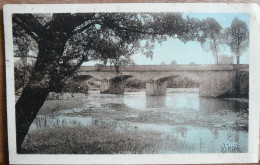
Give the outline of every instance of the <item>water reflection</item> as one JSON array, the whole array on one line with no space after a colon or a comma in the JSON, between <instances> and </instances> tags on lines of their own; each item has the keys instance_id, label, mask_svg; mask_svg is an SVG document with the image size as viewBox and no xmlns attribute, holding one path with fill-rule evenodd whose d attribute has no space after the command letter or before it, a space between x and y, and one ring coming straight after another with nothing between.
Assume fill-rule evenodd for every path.
<instances>
[{"instance_id":1,"label":"water reflection","mask_svg":"<svg viewBox=\"0 0 260 165\"><path fill-rule=\"evenodd\" d=\"M38 115L34 122L30 128L30 132L39 130L65 126L71 127L80 126L92 127L96 129L102 128L106 128L112 131L126 133L126 136L136 132L139 134L141 133L144 139L153 137L161 139L154 144L156 148L157 153L215 153L244 152L248 152L248 136L247 129L241 129L241 124L243 128L248 121L246 114L248 115L248 103L214 98L199 97L198 93L177 92L169 91L166 96L146 96L144 90L139 92L126 92L125 95L109 95L111 94L101 95L96 92L90 94L85 97L86 104L81 108L67 109L61 110L52 115Z\"/></svg>"},{"instance_id":2,"label":"water reflection","mask_svg":"<svg viewBox=\"0 0 260 165\"><path fill-rule=\"evenodd\" d=\"M162 108L166 107L166 96L146 96L146 108Z\"/></svg>"},{"instance_id":3,"label":"water reflection","mask_svg":"<svg viewBox=\"0 0 260 165\"><path fill-rule=\"evenodd\" d=\"M142 110L149 110L149 108L161 108L180 109L184 109L200 111L207 113L217 112L221 110L229 110L233 112L239 112L243 110L247 110L248 108L248 102L241 102L229 100L215 98L203 97L199 97L199 93L191 93L187 92L179 93L180 92L174 93L173 89L167 89L167 95L153 96L147 96L145 95L145 91L139 92L126 92L124 96L123 97L124 101L121 101L125 104L130 107L135 108Z\"/></svg>"},{"instance_id":4,"label":"water reflection","mask_svg":"<svg viewBox=\"0 0 260 165\"><path fill-rule=\"evenodd\" d=\"M199 100L198 93L171 93L167 94L167 99L166 103L167 107L174 109L184 109L199 110Z\"/></svg>"},{"instance_id":5,"label":"water reflection","mask_svg":"<svg viewBox=\"0 0 260 165\"><path fill-rule=\"evenodd\" d=\"M124 102L127 106L138 109L143 110L149 110L149 108L164 108L179 109L183 108L188 109L199 110L199 97L198 93L183 93L177 92L179 93L174 93L172 89L167 89L167 95L151 96L146 96L145 91L145 90L140 91L142 92L125 92L124 98Z\"/></svg>"},{"instance_id":6,"label":"water reflection","mask_svg":"<svg viewBox=\"0 0 260 165\"><path fill-rule=\"evenodd\" d=\"M223 110L229 110L233 112L240 112L242 110L247 110L248 108L248 104L247 102L243 102L233 101L222 99L211 98L203 97L199 97L199 107L200 111L207 112L205 113L210 113Z\"/></svg>"}]
</instances>

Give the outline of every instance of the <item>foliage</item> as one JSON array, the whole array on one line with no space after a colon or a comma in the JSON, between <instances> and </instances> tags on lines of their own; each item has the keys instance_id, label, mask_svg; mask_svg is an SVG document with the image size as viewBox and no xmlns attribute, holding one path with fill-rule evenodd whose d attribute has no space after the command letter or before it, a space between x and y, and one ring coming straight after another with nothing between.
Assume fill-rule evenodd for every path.
<instances>
[{"instance_id":1,"label":"foliage","mask_svg":"<svg viewBox=\"0 0 260 165\"><path fill-rule=\"evenodd\" d=\"M127 88L142 88L140 87L145 86L145 83L140 81L141 80L139 80L135 78L130 78L126 80L125 85Z\"/></svg>"},{"instance_id":2,"label":"foliage","mask_svg":"<svg viewBox=\"0 0 260 165\"><path fill-rule=\"evenodd\" d=\"M219 64L234 64L234 57L232 56L223 55L219 56Z\"/></svg>"},{"instance_id":3,"label":"foliage","mask_svg":"<svg viewBox=\"0 0 260 165\"><path fill-rule=\"evenodd\" d=\"M15 94L20 94L25 87L28 82L30 77L33 70L33 67L29 65L27 66L21 65L19 65L14 68L15 85Z\"/></svg>"},{"instance_id":4,"label":"foliage","mask_svg":"<svg viewBox=\"0 0 260 165\"><path fill-rule=\"evenodd\" d=\"M172 65L177 65L177 64L176 60L174 60L169 64Z\"/></svg>"},{"instance_id":5,"label":"foliage","mask_svg":"<svg viewBox=\"0 0 260 165\"><path fill-rule=\"evenodd\" d=\"M237 64L240 64L240 58L243 54L248 48L249 44L249 31L247 26L245 22L237 18L234 18L230 27L225 30L225 39L226 43L229 47L232 53L235 55Z\"/></svg>"},{"instance_id":6,"label":"foliage","mask_svg":"<svg viewBox=\"0 0 260 165\"><path fill-rule=\"evenodd\" d=\"M203 34L202 32L201 42L203 46L203 48L207 51L211 51L213 56L215 59L215 63L218 64L219 64L219 55L220 47L223 41L222 42L223 35L221 32L222 28L220 24L213 18L206 18L206 19L202 21L201 30L202 28Z\"/></svg>"},{"instance_id":7,"label":"foliage","mask_svg":"<svg viewBox=\"0 0 260 165\"><path fill-rule=\"evenodd\" d=\"M23 66L25 65L18 65L14 67L15 85L15 93L17 94L21 94L22 91L25 87L28 82L32 72L33 72L33 66L31 65ZM88 91L88 87L87 85L81 86L76 80L72 79L68 79L65 83L62 92L80 92L87 93Z\"/></svg>"},{"instance_id":8,"label":"foliage","mask_svg":"<svg viewBox=\"0 0 260 165\"><path fill-rule=\"evenodd\" d=\"M37 55L38 51L37 47L38 47L37 43L33 40L31 36L26 33L18 24L14 22L13 25L13 39L14 47L13 54L14 52L14 57L20 57L23 59L27 59L22 57L27 57L29 56L29 52L32 51L36 53ZM22 60L24 65L26 65L25 60Z\"/></svg>"},{"instance_id":9,"label":"foliage","mask_svg":"<svg viewBox=\"0 0 260 165\"><path fill-rule=\"evenodd\" d=\"M192 66L196 65L197 64L193 61L188 64Z\"/></svg>"},{"instance_id":10,"label":"foliage","mask_svg":"<svg viewBox=\"0 0 260 165\"><path fill-rule=\"evenodd\" d=\"M131 55L137 51L146 52L147 57L152 57L151 50L155 41L160 42L164 41L166 36L173 36L178 38L185 42L192 39L193 34L189 34L189 26L179 13L106 13L90 13L86 14L58 14L48 15L14 14L13 19L14 25L20 25L29 36L39 45L39 51L46 41L48 49L56 48L61 50L49 50L51 55L43 57L38 55L36 65L36 70L40 69L43 73L47 72L48 75L44 83L51 91L60 92L63 85L64 79L71 75L84 61L94 60L103 61L105 65L108 61L116 66L132 64ZM143 47L139 42L143 40L147 41ZM20 42L16 45L22 45Z\"/></svg>"},{"instance_id":11,"label":"foliage","mask_svg":"<svg viewBox=\"0 0 260 165\"><path fill-rule=\"evenodd\" d=\"M167 87L170 88L198 88L199 86L199 82L194 81L186 77L179 77L175 78L172 78L167 81Z\"/></svg>"},{"instance_id":12,"label":"foliage","mask_svg":"<svg viewBox=\"0 0 260 165\"><path fill-rule=\"evenodd\" d=\"M62 92L79 92L86 93L88 92L88 88L90 88L86 85L83 85L83 86L78 83L78 82L73 79L69 79L65 84L63 89Z\"/></svg>"},{"instance_id":13,"label":"foliage","mask_svg":"<svg viewBox=\"0 0 260 165\"><path fill-rule=\"evenodd\" d=\"M161 62L160 66L161 65L166 65L165 62Z\"/></svg>"}]
</instances>

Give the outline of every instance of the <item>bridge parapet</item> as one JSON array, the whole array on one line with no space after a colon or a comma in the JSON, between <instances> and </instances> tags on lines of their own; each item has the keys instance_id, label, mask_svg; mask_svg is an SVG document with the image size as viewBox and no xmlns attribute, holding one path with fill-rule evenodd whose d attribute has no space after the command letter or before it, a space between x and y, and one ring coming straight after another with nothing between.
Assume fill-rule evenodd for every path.
<instances>
[{"instance_id":1,"label":"bridge parapet","mask_svg":"<svg viewBox=\"0 0 260 165\"><path fill-rule=\"evenodd\" d=\"M235 70L237 69L237 65L235 64L229 64L225 65L219 64L218 65L215 64L211 65L165 65L136 65L124 66L120 67L121 72L125 71L129 72L133 71L137 72L135 71L222 71ZM114 72L115 70L114 66L106 66L102 67L92 66L82 66L79 70L79 72L89 72L93 71L98 72ZM239 70L247 70L249 69L249 65L247 64L240 64L238 67Z\"/></svg>"}]
</instances>

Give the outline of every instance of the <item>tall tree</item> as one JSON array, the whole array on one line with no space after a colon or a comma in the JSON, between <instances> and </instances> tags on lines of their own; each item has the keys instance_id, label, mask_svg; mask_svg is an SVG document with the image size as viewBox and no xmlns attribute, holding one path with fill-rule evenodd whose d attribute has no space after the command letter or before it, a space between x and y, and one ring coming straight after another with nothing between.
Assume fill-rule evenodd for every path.
<instances>
[{"instance_id":1,"label":"tall tree","mask_svg":"<svg viewBox=\"0 0 260 165\"><path fill-rule=\"evenodd\" d=\"M249 32L247 24L243 21L237 18L234 18L230 27L225 30L226 37L225 39L226 43L229 47L231 51L234 55L236 59L236 64L240 64L240 58L247 49L248 49L249 45Z\"/></svg>"},{"instance_id":2,"label":"tall tree","mask_svg":"<svg viewBox=\"0 0 260 165\"><path fill-rule=\"evenodd\" d=\"M204 49L208 51L210 50L211 51L213 56L215 59L215 63L218 64L219 64L219 55L220 47L222 43L222 36L221 30L223 29L219 23L213 18L207 18L201 22L201 28L203 32L201 37L201 41Z\"/></svg>"},{"instance_id":3,"label":"tall tree","mask_svg":"<svg viewBox=\"0 0 260 165\"><path fill-rule=\"evenodd\" d=\"M237 18L234 18L230 27L225 30L225 41L228 46L229 46L231 51L234 55L236 59L236 65L237 63L236 71L235 84L234 82L235 95L236 97L240 97L240 79L238 67L240 63L240 58L243 54L248 48L249 44L249 31L247 26L245 22Z\"/></svg>"},{"instance_id":4,"label":"tall tree","mask_svg":"<svg viewBox=\"0 0 260 165\"><path fill-rule=\"evenodd\" d=\"M156 41L160 42L166 39L166 36L176 37L183 41L194 40L193 33L190 33L192 24L187 24L187 21L178 13L98 13L76 14L65 13L63 14L51 14L43 16L28 14L14 14L12 18L13 24L17 25L38 44L38 53L36 62L30 78L19 99L16 104L16 127L17 151L19 152L23 141L28 131L31 124L35 118L38 112L48 96L49 92L61 92L67 79L73 76L82 63L91 60L100 60L105 62L110 59L118 59L124 61L122 56L126 58L131 55L133 51L137 50L140 46L140 41L144 40L148 40L152 43ZM16 33L15 28L12 33Z\"/></svg>"}]
</instances>

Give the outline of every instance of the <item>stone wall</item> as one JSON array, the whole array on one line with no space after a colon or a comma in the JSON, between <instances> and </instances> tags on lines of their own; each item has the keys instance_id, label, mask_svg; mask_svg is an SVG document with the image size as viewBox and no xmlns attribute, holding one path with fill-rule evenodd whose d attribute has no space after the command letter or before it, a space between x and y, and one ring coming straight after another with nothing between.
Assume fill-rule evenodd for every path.
<instances>
[{"instance_id":1,"label":"stone wall","mask_svg":"<svg viewBox=\"0 0 260 165\"><path fill-rule=\"evenodd\" d=\"M201 76L200 84L199 88L200 96L214 97L218 97L228 92L233 90L234 86L235 74L237 73L234 71L219 71L211 72L207 71L209 72L204 73L204 76Z\"/></svg>"},{"instance_id":2,"label":"stone wall","mask_svg":"<svg viewBox=\"0 0 260 165\"><path fill-rule=\"evenodd\" d=\"M240 71L239 74L240 90L241 96L246 97L250 96L249 95L249 72L245 71Z\"/></svg>"}]
</instances>

